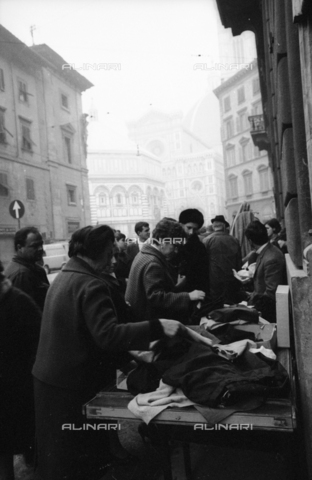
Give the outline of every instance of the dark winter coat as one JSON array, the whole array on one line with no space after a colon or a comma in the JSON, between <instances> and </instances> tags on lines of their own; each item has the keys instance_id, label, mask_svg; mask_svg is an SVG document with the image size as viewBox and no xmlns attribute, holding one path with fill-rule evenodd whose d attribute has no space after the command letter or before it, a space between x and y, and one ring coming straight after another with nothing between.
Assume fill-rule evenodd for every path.
<instances>
[{"instance_id":1,"label":"dark winter coat","mask_svg":"<svg viewBox=\"0 0 312 480\"><path fill-rule=\"evenodd\" d=\"M241 286L239 281L233 276L233 268L237 271L241 269L242 261L240 244L238 240L225 232L217 231L212 234L204 240L204 244L207 250L209 258L209 271L210 293L212 299L222 297L224 303L236 303L235 294L239 291Z\"/></svg>"},{"instance_id":2,"label":"dark winter coat","mask_svg":"<svg viewBox=\"0 0 312 480\"><path fill-rule=\"evenodd\" d=\"M111 378L112 362L109 354L125 350L147 349L150 341L160 337L162 333L162 328L158 321L153 325L148 322L129 324L119 324L115 308L107 285L86 262L79 258L73 256L55 279L49 290L46 300L42 321L40 340L35 364L33 370L33 375L38 379L48 384L69 389L90 389L90 392L100 390Z\"/></svg>"},{"instance_id":3,"label":"dark winter coat","mask_svg":"<svg viewBox=\"0 0 312 480\"><path fill-rule=\"evenodd\" d=\"M5 271L5 275L12 283L14 287L18 288L27 294L34 300L41 310L43 310L45 299L49 286L49 281L44 269L38 265L29 262L15 255Z\"/></svg>"},{"instance_id":4,"label":"dark winter coat","mask_svg":"<svg viewBox=\"0 0 312 480\"><path fill-rule=\"evenodd\" d=\"M33 385L31 371L34 362L39 339L41 314L38 307L30 297L20 290L13 287L9 280L4 280L0 285L0 452L22 453L27 446L31 445L34 435L34 412Z\"/></svg>"},{"instance_id":5,"label":"dark winter coat","mask_svg":"<svg viewBox=\"0 0 312 480\"><path fill-rule=\"evenodd\" d=\"M189 313L190 298L187 292L175 293L175 283L170 273L170 270L165 257L161 252L151 245L146 244L135 258L131 268L125 296L126 300L130 303L135 315L138 320L146 319L159 318L176 319L182 321L187 319Z\"/></svg>"}]
</instances>

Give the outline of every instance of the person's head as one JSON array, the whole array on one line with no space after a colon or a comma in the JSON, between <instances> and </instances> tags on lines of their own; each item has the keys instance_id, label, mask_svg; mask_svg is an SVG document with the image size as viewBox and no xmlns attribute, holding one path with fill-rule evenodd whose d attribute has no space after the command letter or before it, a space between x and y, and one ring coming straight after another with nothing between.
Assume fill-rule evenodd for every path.
<instances>
[{"instance_id":1,"label":"person's head","mask_svg":"<svg viewBox=\"0 0 312 480\"><path fill-rule=\"evenodd\" d=\"M34 264L37 262L41 263L44 252L43 247L43 240L41 235L39 231L36 227L24 227L16 232L14 239L14 245L17 256Z\"/></svg>"},{"instance_id":2,"label":"person's head","mask_svg":"<svg viewBox=\"0 0 312 480\"><path fill-rule=\"evenodd\" d=\"M117 261L117 257L119 253L119 249L116 243L116 241L113 246L113 254L110 262L104 267L103 272L112 275L115 269L115 265Z\"/></svg>"},{"instance_id":3,"label":"person's head","mask_svg":"<svg viewBox=\"0 0 312 480\"><path fill-rule=\"evenodd\" d=\"M254 220L248 224L245 230L245 236L248 240L253 248L258 248L268 242L269 240L267 232L266 226L259 221L258 220Z\"/></svg>"},{"instance_id":4,"label":"person's head","mask_svg":"<svg viewBox=\"0 0 312 480\"><path fill-rule=\"evenodd\" d=\"M120 233L115 234L115 237L118 249L120 252L124 252L127 248L126 237L125 235L119 232Z\"/></svg>"},{"instance_id":5,"label":"person's head","mask_svg":"<svg viewBox=\"0 0 312 480\"><path fill-rule=\"evenodd\" d=\"M281 226L279 222L276 218L272 218L272 219L266 221L264 224L267 230L268 235L269 239L271 239L275 237L281 230Z\"/></svg>"},{"instance_id":6,"label":"person's head","mask_svg":"<svg viewBox=\"0 0 312 480\"><path fill-rule=\"evenodd\" d=\"M111 264L114 251L115 237L112 228L107 225L98 225L93 227L89 226L79 229L72 234L69 244L68 257L78 257L88 262L97 272L101 272Z\"/></svg>"},{"instance_id":7,"label":"person's head","mask_svg":"<svg viewBox=\"0 0 312 480\"><path fill-rule=\"evenodd\" d=\"M146 222L137 222L135 225L135 232L138 236L140 241L143 242L145 242L150 236L150 228L148 223Z\"/></svg>"},{"instance_id":8,"label":"person's head","mask_svg":"<svg viewBox=\"0 0 312 480\"><path fill-rule=\"evenodd\" d=\"M213 225L211 224L206 227L206 231L209 235L213 233L214 232Z\"/></svg>"},{"instance_id":9,"label":"person's head","mask_svg":"<svg viewBox=\"0 0 312 480\"><path fill-rule=\"evenodd\" d=\"M181 212L179 216L179 222L187 236L191 235L195 233L197 234L199 229L203 226L204 220L202 213L199 210L195 209L186 209Z\"/></svg>"},{"instance_id":10,"label":"person's head","mask_svg":"<svg viewBox=\"0 0 312 480\"><path fill-rule=\"evenodd\" d=\"M229 224L225 219L223 215L216 215L216 217L212 219L211 220L212 227L214 232L219 231L226 231L226 227L227 229L229 226Z\"/></svg>"},{"instance_id":11,"label":"person's head","mask_svg":"<svg viewBox=\"0 0 312 480\"><path fill-rule=\"evenodd\" d=\"M179 247L183 245L185 241L186 235L185 231L179 223L175 221L167 220L162 220L158 222L152 234L152 239L153 243L163 254L167 259L171 259L178 253Z\"/></svg>"}]
</instances>

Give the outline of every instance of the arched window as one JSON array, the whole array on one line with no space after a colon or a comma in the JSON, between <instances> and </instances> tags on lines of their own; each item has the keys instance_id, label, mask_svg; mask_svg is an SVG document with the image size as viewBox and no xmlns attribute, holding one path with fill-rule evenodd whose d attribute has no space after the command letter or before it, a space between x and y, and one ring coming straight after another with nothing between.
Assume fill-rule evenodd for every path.
<instances>
[{"instance_id":1,"label":"arched window","mask_svg":"<svg viewBox=\"0 0 312 480\"><path fill-rule=\"evenodd\" d=\"M139 196L137 192L133 192L131 195L131 203L134 204L138 204L139 202Z\"/></svg>"},{"instance_id":2,"label":"arched window","mask_svg":"<svg viewBox=\"0 0 312 480\"><path fill-rule=\"evenodd\" d=\"M104 193L100 193L99 196L99 205L102 206L109 204L107 202L107 195Z\"/></svg>"},{"instance_id":3,"label":"arched window","mask_svg":"<svg viewBox=\"0 0 312 480\"><path fill-rule=\"evenodd\" d=\"M117 193L115 197L115 204L118 205L123 205L124 201L123 195L121 193Z\"/></svg>"}]
</instances>

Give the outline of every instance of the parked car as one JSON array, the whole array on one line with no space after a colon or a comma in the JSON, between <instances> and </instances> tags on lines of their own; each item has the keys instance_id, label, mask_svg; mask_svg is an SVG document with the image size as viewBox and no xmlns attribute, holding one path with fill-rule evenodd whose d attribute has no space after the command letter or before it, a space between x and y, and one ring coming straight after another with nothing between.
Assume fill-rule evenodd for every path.
<instances>
[{"instance_id":1,"label":"parked car","mask_svg":"<svg viewBox=\"0 0 312 480\"><path fill-rule=\"evenodd\" d=\"M44 245L44 250L45 254L43 257L43 267L48 275L52 270L57 270L62 269L69 259L68 254L68 242L58 243Z\"/></svg>"}]
</instances>

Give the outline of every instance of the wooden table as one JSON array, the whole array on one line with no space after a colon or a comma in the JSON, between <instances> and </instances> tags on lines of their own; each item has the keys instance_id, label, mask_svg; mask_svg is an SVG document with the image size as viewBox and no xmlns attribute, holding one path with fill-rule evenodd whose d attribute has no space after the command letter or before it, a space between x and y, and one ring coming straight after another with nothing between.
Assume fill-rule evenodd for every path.
<instances>
[{"instance_id":1,"label":"wooden table","mask_svg":"<svg viewBox=\"0 0 312 480\"><path fill-rule=\"evenodd\" d=\"M280 349L278 353L278 359L289 373L291 384L291 391L288 398L282 398L268 399L265 404L252 411L246 412L236 412L225 419L213 429L207 425L207 421L194 407L176 408L168 408L162 412L145 427L148 435L159 454L165 480L172 480L169 449L167 432L169 427L178 427L188 426L196 434L204 431L207 435L213 430L237 430L239 425L244 434L249 430L248 435L252 435L254 431L292 433L296 428L296 413L295 394L290 353L289 349ZM106 420L115 421L126 420L140 423L143 421L133 415L127 407L133 396L126 391L101 391L83 407L88 420ZM183 445L186 476L191 479L191 469L189 447L187 440ZM192 442L196 441L193 434Z\"/></svg>"}]
</instances>

